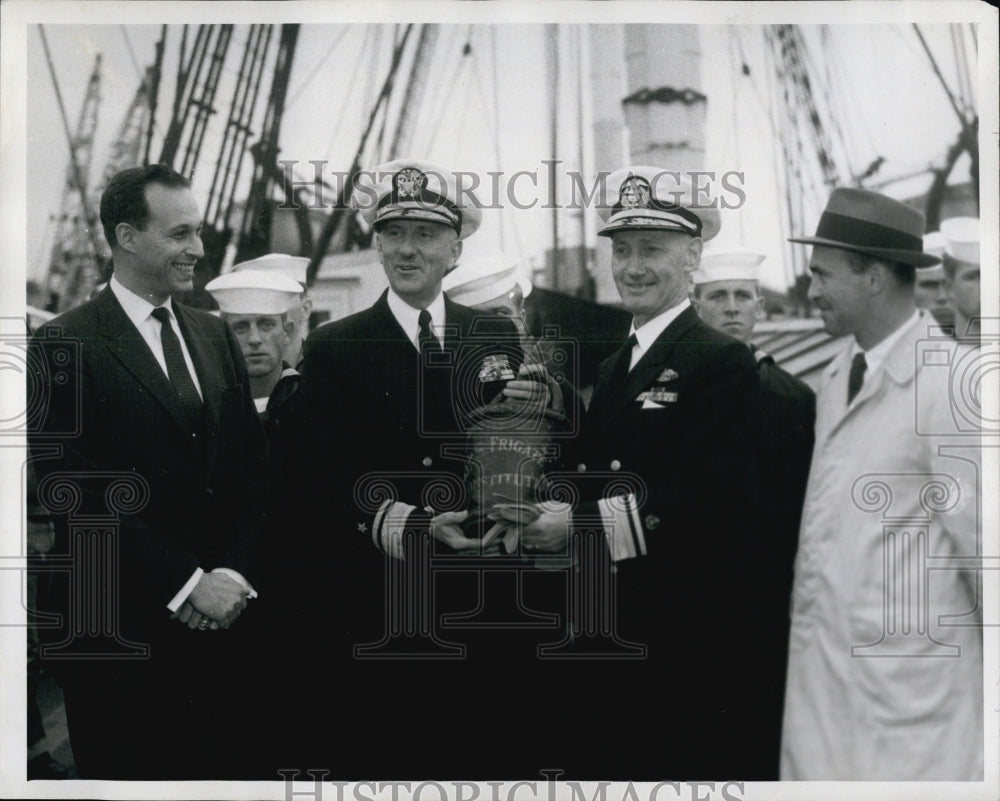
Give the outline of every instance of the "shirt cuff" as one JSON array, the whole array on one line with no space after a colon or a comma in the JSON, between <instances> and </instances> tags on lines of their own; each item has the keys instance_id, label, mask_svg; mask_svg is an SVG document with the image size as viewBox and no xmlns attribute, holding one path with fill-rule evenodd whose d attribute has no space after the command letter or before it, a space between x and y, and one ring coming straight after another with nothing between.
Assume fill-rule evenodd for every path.
<instances>
[{"instance_id":1,"label":"shirt cuff","mask_svg":"<svg viewBox=\"0 0 1000 801\"><path fill-rule=\"evenodd\" d=\"M635 493L604 498L598 501L598 507L612 560L616 562L646 554L646 544L643 529L639 517Z\"/></svg>"},{"instance_id":2,"label":"shirt cuff","mask_svg":"<svg viewBox=\"0 0 1000 801\"><path fill-rule=\"evenodd\" d=\"M407 520L416 507L399 501L386 500L380 507L374 519L372 530L372 536L373 542L380 552L401 560L405 560L404 537Z\"/></svg>"},{"instance_id":3,"label":"shirt cuff","mask_svg":"<svg viewBox=\"0 0 1000 801\"><path fill-rule=\"evenodd\" d=\"M199 566L186 583L167 605L168 610L172 613L177 613L177 612L198 583L205 572Z\"/></svg>"},{"instance_id":4,"label":"shirt cuff","mask_svg":"<svg viewBox=\"0 0 1000 801\"><path fill-rule=\"evenodd\" d=\"M220 573L228 576L245 588L248 592L248 598L257 598L258 594L245 578L238 572L230 568L222 567L211 569L210 573Z\"/></svg>"}]
</instances>

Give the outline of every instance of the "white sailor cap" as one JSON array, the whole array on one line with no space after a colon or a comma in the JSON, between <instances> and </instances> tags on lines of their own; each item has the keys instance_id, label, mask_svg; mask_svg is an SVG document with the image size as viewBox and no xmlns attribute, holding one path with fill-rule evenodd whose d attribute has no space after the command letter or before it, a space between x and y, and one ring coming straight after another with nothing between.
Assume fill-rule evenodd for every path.
<instances>
[{"instance_id":1,"label":"white sailor cap","mask_svg":"<svg viewBox=\"0 0 1000 801\"><path fill-rule=\"evenodd\" d=\"M744 249L725 249L721 248L713 250L709 246L702 254L699 266L691 276L694 284L705 284L710 282L736 280L753 281L759 280L759 266L766 256Z\"/></svg>"},{"instance_id":2,"label":"white sailor cap","mask_svg":"<svg viewBox=\"0 0 1000 801\"><path fill-rule=\"evenodd\" d=\"M608 237L616 231L633 230L660 230L684 232L708 241L718 233L721 223L718 210L708 207L713 201L700 188L697 199L690 178L679 172L651 166L630 166L611 173L607 180L606 196L597 211L606 224L597 234Z\"/></svg>"},{"instance_id":3,"label":"white sailor cap","mask_svg":"<svg viewBox=\"0 0 1000 801\"><path fill-rule=\"evenodd\" d=\"M940 230L945 239L945 254L950 258L967 263L980 264L980 219L971 217L957 217L941 221Z\"/></svg>"},{"instance_id":4,"label":"white sailor cap","mask_svg":"<svg viewBox=\"0 0 1000 801\"><path fill-rule=\"evenodd\" d=\"M232 267L232 272L248 270L281 274L286 276L299 283L303 289L307 283L306 275L309 262L308 258L278 253L273 253L236 264Z\"/></svg>"},{"instance_id":5,"label":"white sailor cap","mask_svg":"<svg viewBox=\"0 0 1000 801\"><path fill-rule=\"evenodd\" d=\"M274 315L285 313L289 308L298 303L301 287L294 279L277 272L269 272L254 270L240 270L227 273L209 281L205 288L211 294L218 304L221 312L231 314L251 314Z\"/></svg>"},{"instance_id":6,"label":"white sailor cap","mask_svg":"<svg viewBox=\"0 0 1000 801\"><path fill-rule=\"evenodd\" d=\"M924 279L934 279L939 272L943 274L942 260L945 248L945 237L941 232L937 231L928 233L923 236L923 253L933 257L937 260L929 265L916 265L915 268L917 273Z\"/></svg>"},{"instance_id":7,"label":"white sailor cap","mask_svg":"<svg viewBox=\"0 0 1000 801\"><path fill-rule=\"evenodd\" d=\"M519 266L516 260L502 253L484 255L464 260L453 270L446 274L442 282L442 289L452 301L467 306L476 306L508 294L519 286L524 298L531 292L531 282L519 274Z\"/></svg>"},{"instance_id":8,"label":"white sailor cap","mask_svg":"<svg viewBox=\"0 0 1000 801\"><path fill-rule=\"evenodd\" d=\"M428 221L446 225L454 229L461 240L478 230L483 214L469 196L460 198L455 172L422 160L400 159L377 166L369 172L360 172L352 202L361 212L368 224L377 231L379 226L386 222L399 219Z\"/></svg>"},{"instance_id":9,"label":"white sailor cap","mask_svg":"<svg viewBox=\"0 0 1000 801\"><path fill-rule=\"evenodd\" d=\"M928 233L923 236L923 252L927 254L941 258L945 251L945 235L939 231Z\"/></svg>"}]
</instances>

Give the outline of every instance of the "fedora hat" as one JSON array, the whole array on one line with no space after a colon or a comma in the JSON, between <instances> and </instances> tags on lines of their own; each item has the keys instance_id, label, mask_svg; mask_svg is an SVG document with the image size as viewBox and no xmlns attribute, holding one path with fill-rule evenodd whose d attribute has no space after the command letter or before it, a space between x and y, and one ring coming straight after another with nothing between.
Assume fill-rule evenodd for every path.
<instances>
[{"instance_id":1,"label":"fedora hat","mask_svg":"<svg viewBox=\"0 0 1000 801\"><path fill-rule=\"evenodd\" d=\"M857 252L916 267L931 266L940 262L939 257L923 252L923 239L926 219L921 212L901 202L878 193L856 188L838 188L833 191L821 216L814 237L789 238L790 242L818 245Z\"/></svg>"}]
</instances>

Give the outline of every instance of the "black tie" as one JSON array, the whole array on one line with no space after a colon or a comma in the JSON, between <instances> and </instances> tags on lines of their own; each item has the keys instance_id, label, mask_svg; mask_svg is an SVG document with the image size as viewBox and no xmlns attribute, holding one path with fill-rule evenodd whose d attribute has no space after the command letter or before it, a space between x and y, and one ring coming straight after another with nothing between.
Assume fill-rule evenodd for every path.
<instances>
[{"instance_id":1,"label":"black tie","mask_svg":"<svg viewBox=\"0 0 1000 801\"><path fill-rule=\"evenodd\" d=\"M633 350L638 343L635 333L632 333L626 342L619 351L612 373L609 385L612 389L617 389L624 381L628 373Z\"/></svg>"},{"instance_id":2,"label":"black tie","mask_svg":"<svg viewBox=\"0 0 1000 801\"><path fill-rule=\"evenodd\" d=\"M200 420L202 412L202 402L185 361L179 340L170 323L170 316L166 307L155 307L151 313L161 324L161 341L169 379L181 402L192 426L196 426Z\"/></svg>"},{"instance_id":3,"label":"black tie","mask_svg":"<svg viewBox=\"0 0 1000 801\"><path fill-rule=\"evenodd\" d=\"M429 346L433 347L437 350L441 349L440 344L437 338L433 333L430 326L431 316L428 310L421 309L418 319L419 330L418 343L418 347L422 348L424 343L429 343Z\"/></svg>"},{"instance_id":4,"label":"black tie","mask_svg":"<svg viewBox=\"0 0 1000 801\"><path fill-rule=\"evenodd\" d=\"M867 365L863 351L859 352L853 357L849 374L848 391L848 404L849 406L862 387Z\"/></svg>"}]
</instances>

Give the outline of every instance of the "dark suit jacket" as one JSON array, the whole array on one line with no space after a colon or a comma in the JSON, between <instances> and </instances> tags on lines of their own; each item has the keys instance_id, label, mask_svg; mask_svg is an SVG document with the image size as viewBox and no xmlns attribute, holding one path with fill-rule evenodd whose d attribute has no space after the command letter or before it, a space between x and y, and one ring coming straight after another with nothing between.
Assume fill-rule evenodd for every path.
<instances>
[{"instance_id":1,"label":"dark suit jacket","mask_svg":"<svg viewBox=\"0 0 1000 801\"><path fill-rule=\"evenodd\" d=\"M765 517L774 527L790 569L797 543L799 525L813 447L816 406L816 395L810 387L778 366L771 356L758 352L757 357L762 391L761 440L761 462L766 466L761 475L761 498Z\"/></svg>"},{"instance_id":2,"label":"dark suit jacket","mask_svg":"<svg viewBox=\"0 0 1000 801\"><path fill-rule=\"evenodd\" d=\"M787 661L793 567L800 521L813 446L816 405L816 394L805 384L775 364L774 359L760 350L756 354L761 381L762 403L759 419L760 493L760 521L756 528L762 547L755 552L754 569L763 579L764 602L770 604L761 633L762 652L772 664L765 672L768 677L765 697L771 700L761 714L758 742L768 744L775 771L777 766Z\"/></svg>"},{"instance_id":3,"label":"dark suit jacket","mask_svg":"<svg viewBox=\"0 0 1000 801\"><path fill-rule=\"evenodd\" d=\"M182 628L170 620L166 605L199 566L207 570L224 565L245 573L252 547L261 525L258 483L265 478L267 447L250 394L247 375L239 346L228 325L211 315L174 303L175 312L198 376L204 400L204 426L191 430L169 380L109 288L94 300L52 320L38 331L30 345L36 413L30 420L30 438L36 451L54 443L61 448L61 455L36 462L40 481L55 472L67 473L81 490L79 503L58 517L61 548L65 553L67 525L75 515L119 513L120 604L122 633L129 639L152 644L155 656L170 656L156 645L161 634L170 637ZM115 497L109 472L134 476L135 498L130 502L127 492L117 494L117 508L109 508L109 499Z\"/></svg>"},{"instance_id":4,"label":"dark suit jacket","mask_svg":"<svg viewBox=\"0 0 1000 801\"><path fill-rule=\"evenodd\" d=\"M693 309L684 310L663 332L619 387L610 386L616 355L604 361L574 458L582 498L606 496L608 484L631 474L641 481L640 514L647 554L616 562L608 579L619 638L646 647L641 659L603 663L594 678L603 688L592 729L614 728L621 742L604 752L587 742L575 744L568 759L578 756L573 772L588 778L743 778L751 769L753 714L746 708L762 678L752 642L760 621L755 611L755 578L749 565L755 552L756 490L755 420L760 402L757 369L747 347L701 321ZM652 389L661 392L661 408L643 408L639 395ZM578 524L595 509L585 502L575 513ZM640 718L647 714L656 722L650 730ZM586 713L574 728L587 726Z\"/></svg>"}]
</instances>

